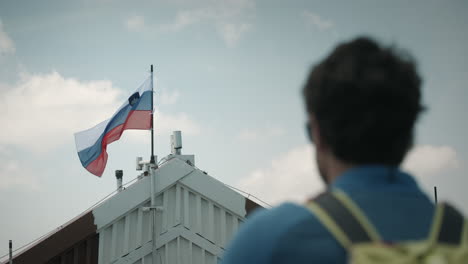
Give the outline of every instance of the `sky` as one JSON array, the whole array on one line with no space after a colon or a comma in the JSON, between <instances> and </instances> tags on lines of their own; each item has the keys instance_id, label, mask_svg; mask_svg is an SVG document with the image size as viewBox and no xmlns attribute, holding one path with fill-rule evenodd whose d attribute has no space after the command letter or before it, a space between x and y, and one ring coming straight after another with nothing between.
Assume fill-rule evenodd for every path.
<instances>
[{"instance_id":1,"label":"sky","mask_svg":"<svg viewBox=\"0 0 468 264\"><path fill-rule=\"evenodd\" d=\"M16 1L0 0L0 125L0 238L0 257L8 252L8 240L12 239L16 248L58 227L87 209L116 188L114 170L124 169L124 183L136 177L135 157L150 158L150 131L126 131L120 140L108 146L109 160L102 178L94 177L81 166L74 145L74 133L91 127L108 118L148 76L151 63L155 68L155 151L159 159L170 153L170 132L182 130L184 154L194 154L196 166L223 182L241 189L272 205L287 201L300 202L323 189L313 160L315 154L304 133L305 114L300 91L311 67L330 52L337 43L361 36L370 36L385 44L406 50L418 63L418 69L423 79L423 100L428 109L421 117L416 127L416 142L403 165L404 169L414 174L421 187L432 197L433 186L438 186L439 200L448 200L468 214L467 176L468 152L468 126L466 120L468 92L468 64L466 48L468 44L468 2L431 0L403 1L378 1L368 0L346 1L216 0L75 0Z\"/></svg>"}]
</instances>

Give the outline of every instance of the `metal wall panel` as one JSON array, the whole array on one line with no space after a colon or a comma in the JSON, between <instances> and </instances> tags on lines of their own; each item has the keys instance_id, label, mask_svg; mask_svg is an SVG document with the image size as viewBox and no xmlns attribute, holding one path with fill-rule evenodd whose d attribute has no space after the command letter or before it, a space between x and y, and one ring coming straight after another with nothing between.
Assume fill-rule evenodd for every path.
<instances>
[{"instance_id":1,"label":"metal wall panel","mask_svg":"<svg viewBox=\"0 0 468 264\"><path fill-rule=\"evenodd\" d=\"M97 234L84 240L77 243L71 248L63 252L47 262L46 264L98 264L98 241L99 239Z\"/></svg>"},{"instance_id":2,"label":"metal wall panel","mask_svg":"<svg viewBox=\"0 0 468 264\"><path fill-rule=\"evenodd\" d=\"M156 205L163 209L154 211L154 221L152 221L153 212L141 210L151 205L149 200L98 231L100 235L99 252L99 264L118 263L192 263L216 263L229 240L236 231L243 218L224 208L219 204L190 189L179 182L156 194ZM152 239L153 222L155 240L154 246Z\"/></svg>"},{"instance_id":3,"label":"metal wall panel","mask_svg":"<svg viewBox=\"0 0 468 264\"><path fill-rule=\"evenodd\" d=\"M182 237L177 237L177 238L164 245L156 250L154 257L155 261L149 263L160 264L170 263L185 264L214 264L219 261L219 257L189 240ZM146 256L147 258L146 260L152 259L152 253ZM145 264L148 262L144 262Z\"/></svg>"},{"instance_id":4,"label":"metal wall panel","mask_svg":"<svg viewBox=\"0 0 468 264\"><path fill-rule=\"evenodd\" d=\"M13 256L13 263L18 264L41 264L45 263L50 264L96 264L98 261L98 242L99 240L94 223L94 218L91 211L87 211L73 220L65 224L59 229L20 252Z\"/></svg>"}]
</instances>

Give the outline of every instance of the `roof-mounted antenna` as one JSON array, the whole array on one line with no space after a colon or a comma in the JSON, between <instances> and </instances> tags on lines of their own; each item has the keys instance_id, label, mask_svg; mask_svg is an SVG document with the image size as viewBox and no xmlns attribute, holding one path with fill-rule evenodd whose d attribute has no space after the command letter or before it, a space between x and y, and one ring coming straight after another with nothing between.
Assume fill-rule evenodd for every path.
<instances>
[{"instance_id":1,"label":"roof-mounted antenna","mask_svg":"<svg viewBox=\"0 0 468 264\"><path fill-rule=\"evenodd\" d=\"M174 155L181 155L182 143L181 131L174 131L172 135L171 136L171 153Z\"/></svg>"},{"instance_id":2,"label":"roof-mounted antenna","mask_svg":"<svg viewBox=\"0 0 468 264\"><path fill-rule=\"evenodd\" d=\"M12 264L13 262L12 246L12 240L9 240L9 264Z\"/></svg>"},{"instance_id":3,"label":"roof-mounted antenna","mask_svg":"<svg viewBox=\"0 0 468 264\"><path fill-rule=\"evenodd\" d=\"M118 192L121 192L123 189L122 180L123 182L123 170L116 170L115 173L116 178L117 182L117 188Z\"/></svg>"}]
</instances>

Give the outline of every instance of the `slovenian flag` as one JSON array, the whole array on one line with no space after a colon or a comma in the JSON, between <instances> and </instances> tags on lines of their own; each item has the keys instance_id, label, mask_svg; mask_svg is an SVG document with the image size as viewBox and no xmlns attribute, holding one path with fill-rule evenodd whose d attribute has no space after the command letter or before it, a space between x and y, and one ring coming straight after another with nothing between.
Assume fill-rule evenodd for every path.
<instances>
[{"instance_id":1,"label":"slovenian flag","mask_svg":"<svg viewBox=\"0 0 468 264\"><path fill-rule=\"evenodd\" d=\"M107 161L108 156L106 151L107 145L119 139L125 129L135 129L146 130L151 129L152 123L152 79L150 76L128 99L116 112L111 118L98 124L94 127L87 130L75 133L75 142L79 158L82 164L88 171L97 176L101 176L103 174Z\"/></svg>"}]
</instances>

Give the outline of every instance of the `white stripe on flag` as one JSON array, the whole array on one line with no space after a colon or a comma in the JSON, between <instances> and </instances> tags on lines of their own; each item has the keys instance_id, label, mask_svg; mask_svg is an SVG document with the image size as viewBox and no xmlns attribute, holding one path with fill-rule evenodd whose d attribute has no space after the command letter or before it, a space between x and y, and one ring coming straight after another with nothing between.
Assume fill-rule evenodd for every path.
<instances>
[{"instance_id":1,"label":"white stripe on flag","mask_svg":"<svg viewBox=\"0 0 468 264\"><path fill-rule=\"evenodd\" d=\"M89 129L75 133L75 140L77 151L78 152L79 152L94 145L99 138L103 133L106 127L110 120L111 119L108 119Z\"/></svg>"},{"instance_id":2,"label":"white stripe on flag","mask_svg":"<svg viewBox=\"0 0 468 264\"><path fill-rule=\"evenodd\" d=\"M120 110L129 104L127 99L118 109L113 115L112 118L108 119L89 129L75 133L75 141L77 152L79 152L94 145L99 138L103 133L106 127L109 122L115 115L119 113ZM139 92L140 96L146 91L151 91L152 87L151 77L149 77L134 91Z\"/></svg>"}]
</instances>

